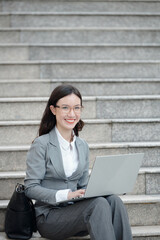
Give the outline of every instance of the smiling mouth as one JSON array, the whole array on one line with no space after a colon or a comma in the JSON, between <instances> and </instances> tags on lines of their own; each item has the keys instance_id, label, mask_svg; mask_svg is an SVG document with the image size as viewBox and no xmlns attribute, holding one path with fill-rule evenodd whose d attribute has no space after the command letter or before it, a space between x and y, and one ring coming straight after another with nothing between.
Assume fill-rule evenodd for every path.
<instances>
[{"instance_id":1,"label":"smiling mouth","mask_svg":"<svg viewBox=\"0 0 160 240\"><path fill-rule=\"evenodd\" d=\"M65 119L66 122L70 124L73 124L75 121L75 119Z\"/></svg>"}]
</instances>

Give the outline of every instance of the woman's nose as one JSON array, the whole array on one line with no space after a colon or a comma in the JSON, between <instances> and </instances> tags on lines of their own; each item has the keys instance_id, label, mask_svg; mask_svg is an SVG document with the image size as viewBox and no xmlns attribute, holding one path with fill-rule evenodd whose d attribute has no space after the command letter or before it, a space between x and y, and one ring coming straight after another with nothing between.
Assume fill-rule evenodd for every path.
<instances>
[{"instance_id":1,"label":"woman's nose","mask_svg":"<svg viewBox=\"0 0 160 240\"><path fill-rule=\"evenodd\" d=\"M70 108L70 110L68 114L70 116L75 116L75 113L73 108Z\"/></svg>"}]
</instances>

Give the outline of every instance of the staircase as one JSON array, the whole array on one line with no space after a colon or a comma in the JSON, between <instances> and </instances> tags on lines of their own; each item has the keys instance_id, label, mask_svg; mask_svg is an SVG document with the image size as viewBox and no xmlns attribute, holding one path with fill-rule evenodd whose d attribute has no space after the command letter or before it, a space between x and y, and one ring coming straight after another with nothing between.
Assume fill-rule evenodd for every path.
<instances>
[{"instance_id":1,"label":"staircase","mask_svg":"<svg viewBox=\"0 0 160 240\"><path fill-rule=\"evenodd\" d=\"M37 136L38 126L49 95L53 88L62 83L72 84L80 90L83 96L84 104L83 118L86 124L81 136L89 142L91 167L96 155L105 155L144 152L145 157L137 179L136 185L132 193L121 198L127 208L132 229L134 240L160 240L160 1L121 0L107 1L93 0L73 1L37 0L33 1L29 0L0 0L0 141L0 240L7 240L4 231L4 220L6 207L9 199L17 182L23 182L25 175L25 168L26 154L33 139ZM42 240L42 238L36 233L32 240ZM88 235L84 238L71 238L75 239L90 239Z\"/></svg>"}]
</instances>

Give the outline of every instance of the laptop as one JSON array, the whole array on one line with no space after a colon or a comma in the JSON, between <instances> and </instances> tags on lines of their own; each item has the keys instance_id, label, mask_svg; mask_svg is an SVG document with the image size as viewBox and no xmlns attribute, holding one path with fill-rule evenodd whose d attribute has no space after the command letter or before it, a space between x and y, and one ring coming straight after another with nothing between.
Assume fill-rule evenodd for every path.
<instances>
[{"instance_id":1,"label":"laptop","mask_svg":"<svg viewBox=\"0 0 160 240\"><path fill-rule=\"evenodd\" d=\"M88 182L84 196L69 200L64 201L59 203L69 202L73 202L78 201L89 198L101 196L105 196L109 195L114 194L120 195L132 192L135 184L136 180L144 155L144 153L137 153L133 154L114 155L108 156L97 156L94 163Z\"/></svg>"}]
</instances>

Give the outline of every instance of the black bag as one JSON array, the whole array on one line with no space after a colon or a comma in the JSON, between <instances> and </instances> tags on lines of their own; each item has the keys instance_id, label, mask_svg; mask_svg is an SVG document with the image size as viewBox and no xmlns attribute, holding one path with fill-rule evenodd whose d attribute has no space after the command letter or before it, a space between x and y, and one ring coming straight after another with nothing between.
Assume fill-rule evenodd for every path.
<instances>
[{"instance_id":1,"label":"black bag","mask_svg":"<svg viewBox=\"0 0 160 240\"><path fill-rule=\"evenodd\" d=\"M5 233L7 234L8 238L15 239L31 239L33 232L37 231L36 226L36 222L34 206L31 200L25 196L24 187L24 185L18 183L16 186L12 196L7 207L5 219Z\"/></svg>"}]
</instances>

